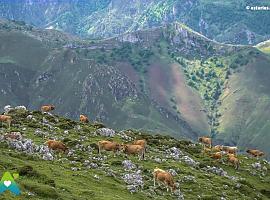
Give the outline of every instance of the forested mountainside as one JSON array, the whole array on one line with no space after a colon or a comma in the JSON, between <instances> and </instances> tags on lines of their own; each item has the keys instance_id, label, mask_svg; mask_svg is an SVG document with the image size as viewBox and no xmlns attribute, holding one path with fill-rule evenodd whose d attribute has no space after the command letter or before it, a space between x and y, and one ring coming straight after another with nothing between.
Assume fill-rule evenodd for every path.
<instances>
[{"instance_id":1,"label":"forested mountainside","mask_svg":"<svg viewBox=\"0 0 270 200\"><path fill-rule=\"evenodd\" d=\"M15 0L13 1L5 0L0 2L0 17L10 19L23 21L43 28L63 30L63 31L89 38L106 38L119 35L128 32L133 32L139 30L156 27L169 23L178 21L186 24L193 29L212 39L221 42L240 44L256 44L270 37L269 23L270 13L267 11L254 11L246 8L249 6L270 6L269 0L238 0L240 1L228 0L223 1L217 0L135 0L127 2L124 0L97 0L85 1L77 0L59 1L51 0L47 1L41 0Z\"/></svg>"}]
</instances>

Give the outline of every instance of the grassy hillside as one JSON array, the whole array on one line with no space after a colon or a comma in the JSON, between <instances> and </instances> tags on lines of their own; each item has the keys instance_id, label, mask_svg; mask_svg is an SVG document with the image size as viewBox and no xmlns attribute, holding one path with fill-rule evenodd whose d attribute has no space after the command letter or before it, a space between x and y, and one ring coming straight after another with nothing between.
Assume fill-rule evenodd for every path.
<instances>
[{"instance_id":1,"label":"grassy hillside","mask_svg":"<svg viewBox=\"0 0 270 200\"><path fill-rule=\"evenodd\" d=\"M267 54L270 54L270 41L268 40L266 41L265 41L261 43L260 43L257 45L255 46L262 51Z\"/></svg>"},{"instance_id":2,"label":"grassy hillside","mask_svg":"<svg viewBox=\"0 0 270 200\"><path fill-rule=\"evenodd\" d=\"M265 111L268 110L270 104L269 93L269 78L269 57L259 53L246 67L239 67L237 72L231 76L226 87L226 94L223 95L220 109L222 116L220 119L220 134L217 138L224 140L229 143L233 143L240 146L253 147L259 147L267 152L269 148L268 140L269 136L268 132L269 128L269 113Z\"/></svg>"},{"instance_id":3,"label":"grassy hillside","mask_svg":"<svg viewBox=\"0 0 270 200\"><path fill-rule=\"evenodd\" d=\"M264 40L269 39L270 34L269 29L269 12L265 11L255 11L246 9L247 6L270 6L268 0L240 0L236 2L232 0L219 1L215 0L211 1L207 0L184 0L180 1L176 0L136 0L129 4L122 0L94 0L90 1L54 2L46 2L39 0L33 2L21 1L3 1L0 7L1 17L9 19L23 21L44 28L60 30L85 37L92 38L108 38L114 36L118 36L124 33L151 28L178 21L186 24L195 30L214 40L222 42L240 44L256 44Z\"/></svg>"},{"instance_id":4,"label":"grassy hillside","mask_svg":"<svg viewBox=\"0 0 270 200\"><path fill-rule=\"evenodd\" d=\"M218 199L222 198L229 199L269 199L270 164L265 161L250 158L243 154L238 156L241 161L240 169L236 170L224 160L224 163L218 162L201 153L202 147L189 141L175 139L167 136L151 135L134 130L127 130L118 132L112 137L100 135L98 130L102 125L95 123L85 124L55 115L43 114L38 111L13 110L8 113L13 119L11 130L8 130L5 124L0 129L1 133L0 148L1 153L0 164L1 171L19 172L20 176L16 181L20 187L23 194L17 198L6 192L1 198L6 199L82 199L194 199ZM126 157L123 153L115 157L109 152L105 152L98 156L95 143L100 140L107 139L127 143L136 139L143 138L147 140L148 146L145 160L141 161L135 156ZM152 171L156 166L171 171L178 186L175 193L166 192L166 189L162 186L153 187ZM45 141L49 139L63 140L69 148L68 154L54 152L40 151ZM3 139L3 135L9 132L20 132L22 136L21 142L26 149L14 148L19 141L9 141ZM47 154L51 154L54 160L43 160ZM254 163L259 163L260 167L254 168Z\"/></svg>"}]
</instances>

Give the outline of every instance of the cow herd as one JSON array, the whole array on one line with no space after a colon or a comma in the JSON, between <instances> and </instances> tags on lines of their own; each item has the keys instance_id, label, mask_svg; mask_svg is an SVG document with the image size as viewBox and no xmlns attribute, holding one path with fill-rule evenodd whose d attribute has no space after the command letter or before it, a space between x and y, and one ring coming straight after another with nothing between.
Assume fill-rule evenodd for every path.
<instances>
[{"instance_id":1,"label":"cow herd","mask_svg":"<svg viewBox=\"0 0 270 200\"><path fill-rule=\"evenodd\" d=\"M203 137L199 137L198 140L203 146L203 153L205 153L215 160L222 160L222 159L226 154L228 163L230 163L236 168L234 169L239 169L240 163L239 158L238 160L237 154L238 148L234 146L234 147L231 146L217 145L213 147L212 144L212 138L204 136ZM262 151L254 149L248 149L246 152L252 156L257 158L263 156L264 154Z\"/></svg>"},{"instance_id":2,"label":"cow herd","mask_svg":"<svg viewBox=\"0 0 270 200\"><path fill-rule=\"evenodd\" d=\"M147 147L147 141L142 139L143 140L136 140L129 144L121 144L113 141L102 140L97 142L97 147L99 156L104 151L112 151L114 154L114 156L122 152L127 155L138 155L140 160L144 160ZM234 169L239 169L240 162L237 156L237 147L234 147L219 145L212 147L212 138L203 136L205 137L199 137L198 140L203 146L203 152L210 156L212 158L217 160L221 160L226 154L228 159L229 164L230 163L236 168ZM167 192L170 188L173 192L176 187L172 175L168 172L158 168L153 169L153 175L154 185L155 187L156 182L163 183L167 188ZM44 144L48 146L49 149L56 151L60 151L65 153L68 152L68 148L63 142L59 141L51 140L47 140ZM12 121L12 117L7 115L0 115L0 119L1 123L6 122L9 128L9 130ZM264 155L264 153L258 150L252 149L245 151L251 155L258 158ZM42 113L49 112L55 109L55 106L51 105L45 105L41 107ZM80 115L80 121L83 123L88 123L89 119L84 115Z\"/></svg>"}]
</instances>

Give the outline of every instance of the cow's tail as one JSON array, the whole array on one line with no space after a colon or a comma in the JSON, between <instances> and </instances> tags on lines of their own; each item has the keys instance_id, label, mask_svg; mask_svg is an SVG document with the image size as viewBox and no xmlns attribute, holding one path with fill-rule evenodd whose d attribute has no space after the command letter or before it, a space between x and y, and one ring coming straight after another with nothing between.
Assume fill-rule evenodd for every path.
<instances>
[{"instance_id":1,"label":"cow's tail","mask_svg":"<svg viewBox=\"0 0 270 200\"><path fill-rule=\"evenodd\" d=\"M236 163L236 169L238 170L240 166L240 164L239 159Z\"/></svg>"},{"instance_id":2,"label":"cow's tail","mask_svg":"<svg viewBox=\"0 0 270 200\"><path fill-rule=\"evenodd\" d=\"M144 150L145 154L147 150L147 143L145 143Z\"/></svg>"},{"instance_id":3,"label":"cow's tail","mask_svg":"<svg viewBox=\"0 0 270 200\"><path fill-rule=\"evenodd\" d=\"M144 161L145 157L145 147L142 152L142 158Z\"/></svg>"},{"instance_id":4,"label":"cow's tail","mask_svg":"<svg viewBox=\"0 0 270 200\"><path fill-rule=\"evenodd\" d=\"M101 145L100 141L97 143L98 147L98 154L101 154Z\"/></svg>"}]
</instances>

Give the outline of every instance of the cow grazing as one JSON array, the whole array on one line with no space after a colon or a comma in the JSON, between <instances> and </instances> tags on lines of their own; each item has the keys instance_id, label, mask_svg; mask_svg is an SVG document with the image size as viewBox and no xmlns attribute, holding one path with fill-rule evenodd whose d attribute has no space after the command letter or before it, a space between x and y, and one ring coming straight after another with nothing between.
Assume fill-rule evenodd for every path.
<instances>
[{"instance_id":1,"label":"cow grazing","mask_svg":"<svg viewBox=\"0 0 270 200\"><path fill-rule=\"evenodd\" d=\"M103 140L101 141L100 141L97 143L98 147L98 152L101 156L101 151L104 150L109 151L113 151L114 153L114 157L116 152L120 152L121 148L121 145L115 142Z\"/></svg>"},{"instance_id":2,"label":"cow grazing","mask_svg":"<svg viewBox=\"0 0 270 200\"><path fill-rule=\"evenodd\" d=\"M170 187L172 193L174 190L175 192L176 186L174 182L173 177L170 173L158 168L155 168L153 172L154 188L156 184L156 180L158 182L164 183L167 188L167 192L168 192Z\"/></svg>"},{"instance_id":3,"label":"cow grazing","mask_svg":"<svg viewBox=\"0 0 270 200\"><path fill-rule=\"evenodd\" d=\"M260 151L261 150L252 149L248 149L246 152L252 156L254 157L258 157L257 158L262 156L265 155L264 152Z\"/></svg>"},{"instance_id":4,"label":"cow grazing","mask_svg":"<svg viewBox=\"0 0 270 200\"><path fill-rule=\"evenodd\" d=\"M202 136L204 137L199 137L198 140L200 142L204 145L204 149L206 144L210 149L212 145L212 139L208 137Z\"/></svg>"},{"instance_id":5,"label":"cow grazing","mask_svg":"<svg viewBox=\"0 0 270 200\"><path fill-rule=\"evenodd\" d=\"M0 115L0 120L3 125L3 122L6 122L8 126L9 130L11 126L12 117L10 116L4 115Z\"/></svg>"},{"instance_id":6,"label":"cow grazing","mask_svg":"<svg viewBox=\"0 0 270 200\"><path fill-rule=\"evenodd\" d=\"M44 113L45 112L49 112L55 110L55 106L51 105L44 105L41 107L41 111Z\"/></svg>"},{"instance_id":7,"label":"cow grazing","mask_svg":"<svg viewBox=\"0 0 270 200\"><path fill-rule=\"evenodd\" d=\"M88 123L89 121L88 117L84 115L80 115L80 122L84 123Z\"/></svg>"},{"instance_id":8,"label":"cow grazing","mask_svg":"<svg viewBox=\"0 0 270 200\"><path fill-rule=\"evenodd\" d=\"M212 153L211 157L217 160L220 160L222 157L222 153L221 152L217 152L213 154Z\"/></svg>"},{"instance_id":9,"label":"cow grazing","mask_svg":"<svg viewBox=\"0 0 270 200\"><path fill-rule=\"evenodd\" d=\"M139 160L144 159L145 157L145 149L144 147L140 145L128 144L124 144L123 146L122 144L123 152L126 153L128 155L132 155L130 154L137 155L135 154L139 155Z\"/></svg>"},{"instance_id":10,"label":"cow grazing","mask_svg":"<svg viewBox=\"0 0 270 200\"><path fill-rule=\"evenodd\" d=\"M239 161L237 157L233 154L229 154L231 153L227 154L228 156L228 162L233 164L235 168L235 169L239 169L240 162Z\"/></svg>"},{"instance_id":11,"label":"cow grazing","mask_svg":"<svg viewBox=\"0 0 270 200\"><path fill-rule=\"evenodd\" d=\"M147 143L146 140L136 140L132 143L135 145L139 145L143 147L144 147L144 152L146 152Z\"/></svg>"},{"instance_id":12,"label":"cow grazing","mask_svg":"<svg viewBox=\"0 0 270 200\"><path fill-rule=\"evenodd\" d=\"M64 152L64 153L68 151L68 149L64 143L60 141L50 140L49 140L46 142L45 143L48 147L49 149L56 150Z\"/></svg>"},{"instance_id":13,"label":"cow grazing","mask_svg":"<svg viewBox=\"0 0 270 200\"><path fill-rule=\"evenodd\" d=\"M237 147L223 146L222 145L222 150L229 154L233 154L236 155L237 153L238 148Z\"/></svg>"}]
</instances>

